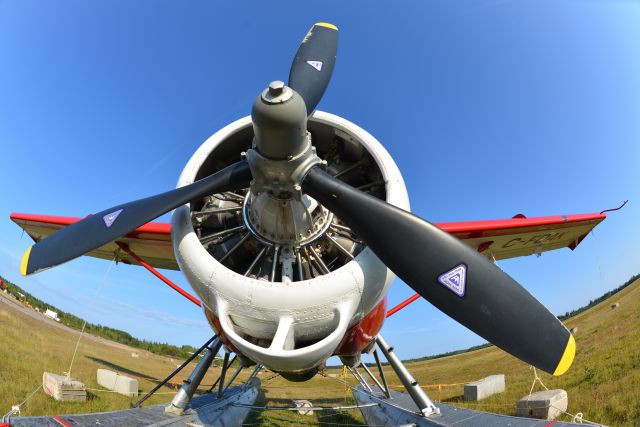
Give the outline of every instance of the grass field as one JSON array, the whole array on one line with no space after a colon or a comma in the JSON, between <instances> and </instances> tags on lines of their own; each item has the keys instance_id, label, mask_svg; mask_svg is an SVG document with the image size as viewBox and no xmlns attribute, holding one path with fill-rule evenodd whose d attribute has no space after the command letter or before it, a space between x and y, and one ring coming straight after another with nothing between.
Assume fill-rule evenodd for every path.
<instances>
[{"instance_id":1,"label":"grass field","mask_svg":"<svg viewBox=\"0 0 640 427\"><path fill-rule=\"evenodd\" d=\"M565 376L555 378L540 372L541 380L550 388L564 388L569 394L569 413L583 412L585 418L613 426L640 426L640 287L639 280L611 298L567 321L568 327L576 327L577 356L573 366ZM494 347L439 359L409 363L408 367L433 399L460 406L513 415L515 402L529 392L534 376L528 366ZM68 370L78 333L63 330L0 303L0 416L29 395L41 382L42 371L61 373ZM85 337L81 340L71 374L86 384L89 390L89 402L78 404L56 402L39 391L23 407L22 415L37 415L105 411L127 408L132 399L102 390L95 378L97 368L111 369L139 378L141 393L146 392L182 362L140 350L90 340ZM262 373L263 389L259 404L289 406L292 399L308 399L318 406L353 404L349 387L355 383L350 377L344 377L341 369L327 369L327 377L319 376L305 383L291 383L268 372ZM288 412L270 411L252 413L246 423L256 425L359 425L363 421L358 410L318 412L310 417ZM462 401L463 384L496 373L506 374L507 388L505 392L473 404ZM166 386L148 402L153 403L168 402L174 391ZM398 380L387 367L385 371L390 383L400 391ZM214 367L202 383L211 384L220 371ZM619 308L610 308L613 302L619 302ZM174 381L178 383L185 377L179 375ZM458 384L439 388L437 384ZM139 353L139 358L132 358L132 352Z\"/></svg>"}]
</instances>

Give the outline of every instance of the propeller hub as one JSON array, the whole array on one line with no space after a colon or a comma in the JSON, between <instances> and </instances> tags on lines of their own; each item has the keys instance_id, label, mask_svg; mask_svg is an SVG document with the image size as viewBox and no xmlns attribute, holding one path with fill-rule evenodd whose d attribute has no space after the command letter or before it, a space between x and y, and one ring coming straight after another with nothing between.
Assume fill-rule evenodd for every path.
<instances>
[{"instance_id":1,"label":"propeller hub","mask_svg":"<svg viewBox=\"0 0 640 427\"><path fill-rule=\"evenodd\" d=\"M264 157L274 160L289 160L303 153L307 147L307 113L304 101L300 95L282 82L274 81L255 100L251 114L255 138L254 146Z\"/></svg>"}]
</instances>

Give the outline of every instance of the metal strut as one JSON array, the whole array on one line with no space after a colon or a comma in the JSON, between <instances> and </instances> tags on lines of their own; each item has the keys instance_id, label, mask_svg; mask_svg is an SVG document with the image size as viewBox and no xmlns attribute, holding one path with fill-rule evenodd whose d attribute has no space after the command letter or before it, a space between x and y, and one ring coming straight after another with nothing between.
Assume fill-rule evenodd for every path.
<instances>
[{"instance_id":1,"label":"metal strut","mask_svg":"<svg viewBox=\"0 0 640 427\"><path fill-rule=\"evenodd\" d=\"M390 398L390 394L387 387L385 381L385 386L383 386L368 368L362 361L360 365L368 375L374 382L379 389L384 393L387 398Z\"/></svg>"},{"instance_id":2,"label":"metal strut","mask_svg":"<svg viewBox=\"0 0 640 427\"><path fill-rule=\"evenodd\" d=\"M225 378L227 370L236 359L236 355L229 363L230 354L229 352L225 352L224 360L223 361L221 373L219 379L219 388L217 394L217 398L219 399L222 395L224 388Z\"/></svg>"},{"instance_id":3,"label":"metal strut","mask_svg":"<svg viewBox=\"0 0 640 427\"><path fill-rule=\"evenodd\" d=\"M221 379L224 380L222 373L222 370L221 373L218 378L211 386L207 392L207 393L211 393L216 386L217 386ZM236 360L237 356L237 353L231 360L229 363L231 364ZM225 364L227 362L223 362L223 365L222 367L224 370Z\"/></svg>"},{"instance_id":4,"label":"metal strut","mask_svg":"<svg viewBox=\"0 0 640 427\"><path fill-rule=\"evenodd\" d=\"M347 366L347 368L352 374L360 384L362 386L367 389L369 393L373 394L373 391L366 381L357 370L355 367Z\"/></svg>"},{"instance_id":5,"label":"metal strut","mask_svg":"<svg viewBox=\"0 0 640 427\"><path fill-rule=\"evenodd\" d=\"M405 388L419 409L422 415L426 417L435 414L439 414L440 410L436 407L419 385L408 370L394 352L393 348L388 345L381 335L376 336L376 342L378 346L387 359L390 365L403 384Z\"/></svg>"},{"instance_id":6,"label":"metal strut","mask_svg":"<svg viewBox=\"0 0 640 427\"><path fill-rule=\"evenodd\" d=\"M391 397L387 381L382 368L382 364L381 363L376 349L374 347L373 351L373 355L376 362L377 367L384 387L384 392L388 399L389 398Z\"/></svg>"},{"instance_id":7,"label":"metal strut","mask_svg":"<svg viewBox=\"0 0 640 427\"><path fill-rule=\"evenodd\" d=\"M120 249L124 251L128 254L141 265L146 269L157 277L166 284L196 305L201 306L201 302L195 297L187 292L164 276L153 267L146 262L131 250L128 245L117 241L114 243L116 243Z\"/></svg>"},{"instance_id":8,"label":"metal strut","mask_svg":"<svg viewBox=\"0 0 640 427\"><path fill-rule=\"evenodd\" d=\"M187 379L185 379L181 388L175 396L170 404L165 408L165 412L178 415L182 415L213 361L215 356L222 346L222 341L217 336L206 349L203 356Z\"/></svg>"},{"instance_id":9,"label":"metal strut","mask_svg":"<svg viewBox=\"0 0 640 427\"><path fill-rule=\"evenodd\" d=\"M194 359L206 348L213 342L219 338L215 335L210 339L201 347L195 352L184 362L168 376L158 384L144 396L136 402L130 405L131 408L141 407L139 406L152 395L161 387L163 386L185 367Z\"/></svg>"},{"instance_id":10,"label":"metal strut","mask_svg":"<svg viewBox=\"0 0 640 427\"><path fill-rule=\"evenodd\" d=\"M222 397L222 396L231 385L236 378L242 370L244 366L242 361L241 360L238 366L227 383L222 390L223 391L219 394L218 398ZM222 384L222 383L223 382L219 383Z\"/></svg>"}]
</instances>

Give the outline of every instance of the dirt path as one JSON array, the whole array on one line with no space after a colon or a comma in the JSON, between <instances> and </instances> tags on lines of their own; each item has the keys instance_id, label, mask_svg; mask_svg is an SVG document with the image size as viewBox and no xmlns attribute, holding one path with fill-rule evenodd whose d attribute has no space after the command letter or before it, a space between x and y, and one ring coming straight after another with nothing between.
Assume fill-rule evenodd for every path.
<instances>
[{"instance_id":1,"label":"dirt path","mask_svg":"<svg viewBox=\"0 0 640 427\"><path fill-rule=\"evenodd\" d=\"M42 313L38 312L23 305L13 297L3 292L0 292L0 307L8 307L6 308L17 310L33 318L41 321L53 326L75 334L80 334L80 331L69 327L54 320L46 316ZM142 350L108 340L85 332L83 338L104 344L116 348L126 350L133 352L140 352Z\"/></svg>"}]
</instances>

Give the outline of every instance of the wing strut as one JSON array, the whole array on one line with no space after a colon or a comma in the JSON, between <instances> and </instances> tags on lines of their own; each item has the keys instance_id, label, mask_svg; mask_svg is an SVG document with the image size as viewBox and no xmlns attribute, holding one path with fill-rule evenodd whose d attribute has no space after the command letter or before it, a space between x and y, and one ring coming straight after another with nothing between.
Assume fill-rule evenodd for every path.
<instances>
[{"instance_id":1,"label":"wing strut","mask_svg":"<svg viewBox=\"0 0 640 427\"><path fill-rule=\"evenodd\" d=\"M200 307L202 306L201 302L195 297L171 281L166 277L159 272L153 267L147 263L130 249L126 244L119 242L115 242L119 247L137 261L141 265L166 284L193 303Z\"/></svg>"},{"instance_id":2,"label":"wing strut","mask_svg":"<svg viewBox=\"0 0 640 427\"><path fill-rule=\"evenodd\" d=\"M395 306L389 310L388 310L386 314L386 318L387 318L406 307L407 306L421 297L420 294L417 293L412 296L404 301Z\"/></svg>"}]
</instances>

